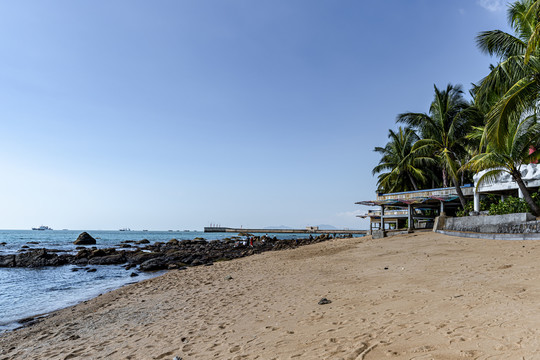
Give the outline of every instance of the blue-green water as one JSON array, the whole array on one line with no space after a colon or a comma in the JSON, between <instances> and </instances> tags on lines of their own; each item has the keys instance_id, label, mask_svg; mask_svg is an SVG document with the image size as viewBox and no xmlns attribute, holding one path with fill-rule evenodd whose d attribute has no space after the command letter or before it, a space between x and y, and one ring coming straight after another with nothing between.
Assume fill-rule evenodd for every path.
<instances>
[{"instance_id":1,"label":"blue-green water","mask_svg":"<svg viewBox=\"0 0 540 360\"><path fill-rule=\"evenodd\" d=\"M0 332L21 326L17 321L23 318L39 314L43 314L78 303L129 283L156 276L162 273L139 273L139 277L131 277L132 270L127 271L123 267L114 265L104 266L90 266L98 270L94 272L78 271L71 271L78 266L68 265L59 267L47 267L34 269L20 268L0 268ZM0 230L0 243L7 243L0 246L0 255L15 253L23 246L27 246L31 248L41 248L65 250L72 252L77 251L73 242L82 231L66 230L47 230L43 231L21 230ZM174 238L180 240L202 237L208 240L221 239L233 236L238 234L224 233L182 232L156 231L86 231L96 239L98 247L113 247L119 245L122 241L131 240L138 241L147 238L151 243L158 242L165 242ZM296 234L275 234L279 239L302 238L308 235Z\"/></svg>"}]
</instances>

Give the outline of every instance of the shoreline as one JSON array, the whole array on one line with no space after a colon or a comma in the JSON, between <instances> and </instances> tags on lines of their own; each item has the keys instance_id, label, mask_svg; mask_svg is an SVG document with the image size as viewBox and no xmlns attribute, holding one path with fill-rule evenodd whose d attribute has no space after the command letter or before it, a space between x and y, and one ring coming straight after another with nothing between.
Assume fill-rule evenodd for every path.
<instances>
[{"instance_id":1,"label":"shoreline","mask_svg":"<svg viewBox=\"0 0 540 360\"><path fill-rule=\"evenodd\" d=\"M76 300L72 303L46 312L36 314L32 314L25 316L10 323L4 325L7 329L0 332L0 337L4 334L16 331L21 329L30 327L49 317L50 316L55 313L78 305L101 296L106 293L108 293L122 288L123 287L135 284L142 281L148 280L164 275L165 271L156 271L161 274L155 276L137 281L133 281L120 285L121 286L98 291L96 291L101 293L95 295L81 296L81 300ZM9 330L10 324L17 326Z\"/></svg>"},{"instance_id":2,"label":"shoreline","mask_svg":"<svg viewBox=\"0 0 540 360\"><path fill-rule=\"evenodd\" d=\"M540 282L539 264L540 243L533 241L506 242L452 237L434 233L416 233L373 241L370 237L334 240L277 252L267 252L206 267L192 267L182 271L172 270L160 276L125 286L74 306L54 312L34 325L0 335L0 360L16 358L40 359L93 358L124 359L172 359L177 356L185 360L205 358L246 359L375 359L448 358L527 357L537 353L540 315L536 313ZM331 303L319 305L320 298L327 298Z\"/></svg>"}]
</instances>

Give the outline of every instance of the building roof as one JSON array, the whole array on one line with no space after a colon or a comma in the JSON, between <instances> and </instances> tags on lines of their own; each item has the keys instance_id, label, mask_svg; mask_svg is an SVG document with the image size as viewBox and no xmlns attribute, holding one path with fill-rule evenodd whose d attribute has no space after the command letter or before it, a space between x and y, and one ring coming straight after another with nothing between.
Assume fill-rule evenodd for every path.
<instances>
[{"instance_id":1,"label":"building roof","mask_svg":"<svg viewBox=\"0 0 540 360\"><path fill-rule=\"evenodd\" d=\"M441 201L449 203L458 199L458 196L455 187L449 188L441 188L402 192L396 193L378 194L376 200L355 202L356 204L368 206L379 206L384 205L400 207L406 207L411 204L439 204ZM468 197L473 196L473 188L470 184L461 187L464 196Z\"/></svg>"}]
</instances>

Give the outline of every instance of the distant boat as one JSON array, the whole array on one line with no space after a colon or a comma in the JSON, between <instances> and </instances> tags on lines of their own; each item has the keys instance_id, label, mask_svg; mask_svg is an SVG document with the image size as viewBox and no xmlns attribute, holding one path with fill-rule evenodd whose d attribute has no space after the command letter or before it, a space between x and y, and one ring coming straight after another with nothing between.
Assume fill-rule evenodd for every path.
<instances>
[{"instance_id":1,"label":"distant boat","mask_svg":"<svg viewBox=\"0 0 540 360\"><path fill-rule=\"evenodd\" d=\"M146 229L141 230L144 232L148 232L148 230Z\"/></svg>"},{"instance_id":2,"label":"distant boat","mask_svg":"<svg viewBox=\"0 0 540 360\"><path fill-rule=\"evenodd\" d=\"M41 226L36 228L32 228L32 230L37 230L41 231L46 230L53 230L53 229L47 226L41 225Z\"/></svg>"},{"instance_id":3,"label":"distant boat","mask_svg":"<svg viewBox=\"0 0 540 360\"><path fill-rule=\"evenodd\" d=\"M119 229L119 231L131 231L131 229L129 228L123 228Z\"/></svg>"}]
</instances>

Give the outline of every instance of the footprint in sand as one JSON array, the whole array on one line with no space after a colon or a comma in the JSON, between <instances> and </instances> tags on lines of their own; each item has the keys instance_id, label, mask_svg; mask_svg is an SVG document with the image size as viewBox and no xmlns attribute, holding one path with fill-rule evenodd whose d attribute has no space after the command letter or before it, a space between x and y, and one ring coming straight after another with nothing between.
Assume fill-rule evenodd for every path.
<instances>
[{"instance_id":1,"label":"footprint in sand","mask_svg":"<svg viewBox=\"0 0 540 360\"><path fill-rule=\"evenodd\" d=\"M240 345L235 345L233 346L229 349L230 354L231 353L237 352L241 349Z\"/></svg>"}]
</instances>

